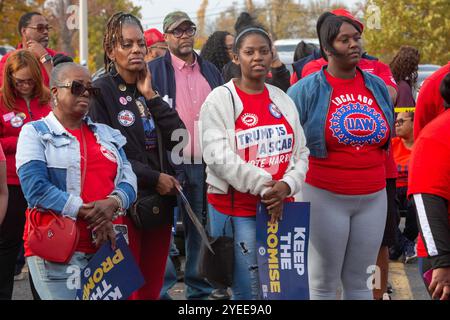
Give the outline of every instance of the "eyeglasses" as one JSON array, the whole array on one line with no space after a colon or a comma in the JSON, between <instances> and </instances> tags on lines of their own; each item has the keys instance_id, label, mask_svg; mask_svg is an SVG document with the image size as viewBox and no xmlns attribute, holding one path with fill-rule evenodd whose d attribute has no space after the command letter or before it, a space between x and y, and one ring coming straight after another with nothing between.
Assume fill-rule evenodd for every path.
<instances>
[{"instance_id":1,"label":"eyeglasses","mask_svg":"<svg viewBox=\"0 0 450 320\"><path fill-rule=\"evenodd\" d=\"M27 28L35 29L36 30L40 33L44 33L45 31L49 31L53 28L51 26L42 24L39 24L35 26L28 26Z\"/></svg>"},{"instance_id":2,"label":"eyeglasses","mask_svg":"<svg viewBox=\"0 0 450 320\"><path fill-rule=\"evenodd\" d=\"M15 87L21 87L25 86L25 85L30 87L35 85L35 83L36 83L34 79L19 79L12 77L12 78L14 82Z\"/></svg>"},{"instance_id":3,"label":"eyeglasses","mask_svg":"<svg viewBox=\"0 0 450 320\"><path fill-rule=\"evenodd\" d=\"M399 119L395 121L395 125L402 126L405 122L407 120L412 118L402 118L404 119Z\"/></svg>"},{"instance_id":4,"label":"eyeglasses","mask_svg":"<svg viewBox=\"0 0 450 320\"><path fill-rule=\"evenodd\" d=\"M183 30L184 29L177 28L171 31L167 32L173 34L176 38L180 38L185 34L190 37L194 36L196 33L197 28L192 26L188 28Z\"/></svg>"},{"instance_id":5,"label":"eyeglasses","mask_svg":"<svg viewBox=\"0 0 450 320\"><path fill-rule=\"evenodd\" d=\"M98 96L100 93L100 88L86 86L82 83L74 80L74 81L59 85L55 87L62 88L69 88L71 89L71 93L76 96L80 96L84 94L85 91L88 91L89 94L93 96Z\"/></svg>"}]
</instances>

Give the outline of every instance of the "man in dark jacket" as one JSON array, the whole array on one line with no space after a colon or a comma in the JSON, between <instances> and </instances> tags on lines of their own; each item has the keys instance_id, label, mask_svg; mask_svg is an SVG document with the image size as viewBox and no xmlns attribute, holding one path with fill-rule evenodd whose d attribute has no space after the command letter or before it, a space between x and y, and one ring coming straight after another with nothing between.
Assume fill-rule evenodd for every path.
<instances>
[{"instance_id":1,"label":"man in dark jacket","mask_svg":"<svg viewBox=\"0 0 450 320\"><path fill-rule=\"evenodd\" d=\"M205 177L201 151L199 144L199 138L197 122L201 106L208 95L214 88L223 84L222 76L214 65L198 56L193 50L196 27L187 14L183 12L177 11L169 14L165 17L163 25L164 37L169 49L166 55L149 62L152 78L152 83L166 102L177 110L178 114L185 124L190 137L189 143L183 150L183 160L181 164L175 164L179 180L194 212L201 221L205 221L204 194ZM201 239L183 206L180 206L185 233L186 257L185 273L186 297L190 299L206 299L210 294L213 288L198 274L199 256L201 244ZM169 289L170 285L165 284L165 290ZM168 261L170 267L171 261Z\"/></svg>"}]
</instances>

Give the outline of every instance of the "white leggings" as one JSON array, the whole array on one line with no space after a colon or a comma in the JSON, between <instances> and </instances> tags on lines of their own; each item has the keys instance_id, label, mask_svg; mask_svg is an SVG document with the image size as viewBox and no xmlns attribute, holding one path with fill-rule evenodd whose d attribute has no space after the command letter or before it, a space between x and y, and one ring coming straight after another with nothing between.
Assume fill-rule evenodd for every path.
<instances>
[{"instance_id":1,"label":"white leggings","mask_svg":"<svg viewBox=\"0 0 450 320\"><path fill-rule=\"evenodd\" d=\"M347 300L373 300L372 290L367 284L376 261L385 228L387 208L386 189L372 194L350 196L337 194L305 184L304 193L304 201L311 201L310 240L308 258L308 264L310 295L310 300L337 300L337 290L341 281L343 292L343 298Z\"/></svg>"}]
</instances>

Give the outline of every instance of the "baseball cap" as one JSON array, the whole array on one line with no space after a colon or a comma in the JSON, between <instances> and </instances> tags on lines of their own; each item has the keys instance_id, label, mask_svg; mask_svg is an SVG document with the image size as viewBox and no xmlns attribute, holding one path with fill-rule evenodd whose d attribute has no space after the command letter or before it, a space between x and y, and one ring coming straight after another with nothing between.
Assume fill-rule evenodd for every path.
<instances>
[{"instance_id":1,"label":"baseball cap","mask_svg":"<svg viewBox=\"0 0 450 320\"><path fill-rule=\"evenodd\" d=\"M364 27L363 23L358 20L347 10L343 8L337 8L339 9L332 10L331 13L337 16L343 16L348 18L352 20L357 24L359 25L361 29L361 34L363 31Z\"/></svg>"},{"instance_id":2,"label":"baseball cap","mask_svg":"<svg viewBox=\"0 0 450 320\"><path fill-rule=\"evenodd\" d=\"M174 11L176 12L169 13L164 19L163 26L163 30L165 34L169 31L171 31L180 25L184 22L188 21L189 22L193 25L195 25L190 18L185 12L179 11Z\"/></svg>"},{"instance_id":3,"label":"baseball cap","mask_svg":"<svg viewBox=\"0 0 450 320\"><path fill-rule=\"evenodd\" d=\"M154 44L160 42L165 42L165 40L163 34L158 30L154 28L150 28L152 29L149 29L144 32L144 35L146 42L147 47L151 47Z\"/></svg>"}]
</instances>

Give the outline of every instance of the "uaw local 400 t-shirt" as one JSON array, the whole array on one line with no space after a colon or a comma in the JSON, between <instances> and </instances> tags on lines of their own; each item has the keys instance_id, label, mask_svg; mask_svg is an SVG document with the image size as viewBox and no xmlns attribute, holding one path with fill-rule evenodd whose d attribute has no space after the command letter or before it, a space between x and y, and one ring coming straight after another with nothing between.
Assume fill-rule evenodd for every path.
<instances>
[{"instance_id":1,"label":"uaw local 400 t-shirt","mask_svg":"<svg viewBox=\"0 0 450 320\"><path fill-rule=\"evenodd\" d=\"M278 180L282 179L291 159L294 143L294 137L293 130L276 105L274 105L270 99L267 88L260 94L247 94L235 86L238 94L243 104L243 110L235 122L236 151L243 160L265 170L271 174L274 180ZM230 187L227 195L211 194L208 195L208 202L218 211L225 214L235 216L255 216L256 212L256 207L259 197L246 193L239 192ZM294 201L290 197L287 201Z\"/></svg>"},{"instance_id":2,"label":"uaw local 400 t-shirt","mask_svg":"<svg viewBox=\"0 0 450 320\"><path fill-rule=\"evenodd\" d=\"M389 139L389 126L383 113L372 94L365 86L362 74L358 71L354 79L340 79L332 77L329 73L325 72L327 80L333 89L325 128L325 135L328 157L323 159L310 156L309 169L306 178L306 182L316 187L340 194L349 195L356 195L373 193L385 188L385 151L382 147Z\"/></svg>"}]
</instances>

